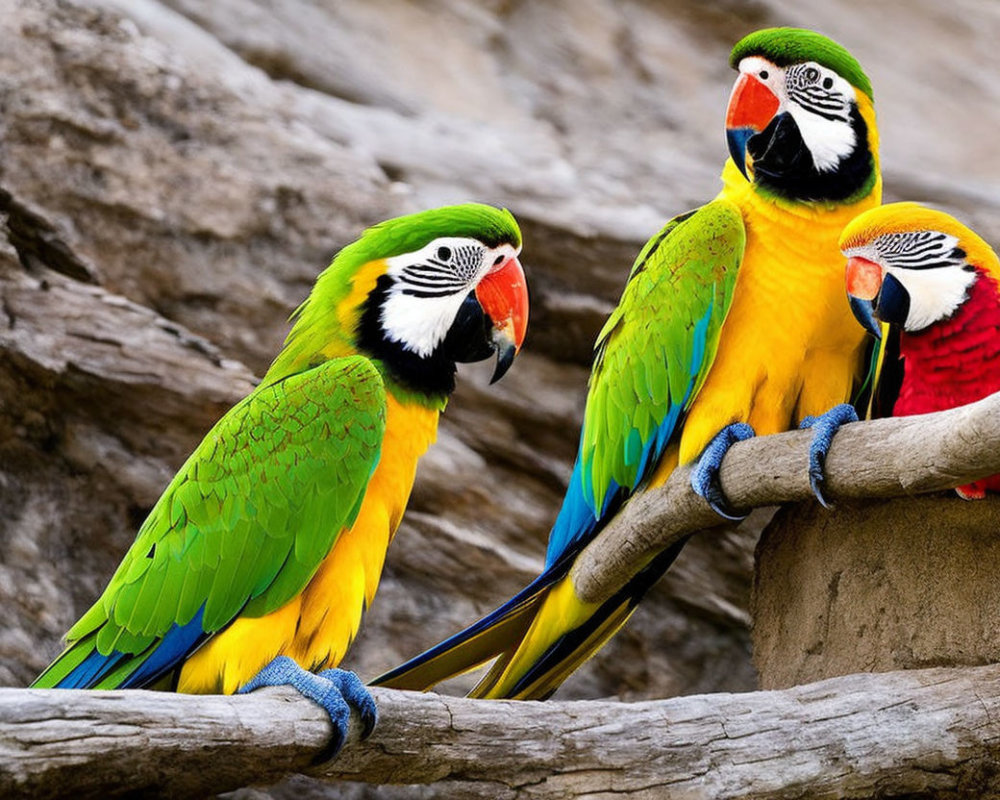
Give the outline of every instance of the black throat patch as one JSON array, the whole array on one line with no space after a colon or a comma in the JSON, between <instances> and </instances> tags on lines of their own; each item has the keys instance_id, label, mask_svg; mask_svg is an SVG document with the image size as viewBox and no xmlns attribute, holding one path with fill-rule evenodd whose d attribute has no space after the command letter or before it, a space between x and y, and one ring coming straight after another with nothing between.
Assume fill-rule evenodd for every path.
<instances>
[{"instance_id":1,"label":"black throat patch","mask_svg":"<svg viewBox=\"0 0 1000 800\"><path fill-rule=\"evenodd\" d=\"M840 202L863 197L874 181L874 159L868 147L867 125L856 106L851 106L850 123L855 133L856 145L849 155L842 159L835 170L824 172L817 170L796 123L789 113L784 112L774 117L765 129L748 140L746 149L753 159L754 182L762 188L787 199L803 201L829 201Z\"/></svg>"},{"instance_id":2,"label":"black throat patch","mask_svg":"<svg viewBox=\"0 0 1000 800\"><path fill-rule=\"evenodd\" d=\"M381 361L391 379L407 390L431 397L447 397L455 390L456 362L444 354L441 347L436 348L429 356L422 357L407 349L400 343L387 338L380 319L381 310L393 281L390 276L385 274L379 277L375 287L368 295L358 327L358 350L371 358Z\"/></svg>"}]
</instances>

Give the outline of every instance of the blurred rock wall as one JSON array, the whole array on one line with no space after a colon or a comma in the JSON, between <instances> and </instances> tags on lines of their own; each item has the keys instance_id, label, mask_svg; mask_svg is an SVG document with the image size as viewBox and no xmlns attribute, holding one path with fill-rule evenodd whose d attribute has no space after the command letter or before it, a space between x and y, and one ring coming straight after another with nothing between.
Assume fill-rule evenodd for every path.
<instances>
[{"instance_id":1,"label":"blurred rock wall","mask_svg":"<svg viewBox=\"0 0 1000 800\"><path fill-rule=\"evenodd\" d=\"M537 573L576 449L591 345L643 241L669 217L713 197L725 150L721 121L733 77L728 50L744 32L777 23L813 27L843 42L870 72L879 112L888 199L930 200L961 216L993 242L1000 241L1000 161L992 133L1000 128L1000 7L986 0L864 2L569 0L540 3L512 0L363 0L319 4L305 0L0 0L0 553L0 683L23 685L58 652L60 635L98 594L164 484L215 419L250 388L281 344L289 314L334 252L370 222L427 206L473 199L508 206L522 222L533 309L526 350L503 383L487 387L488 368L466 368L434 449L422 462L409 512L390 552L383 585L348 664L370 677L491 609ZM715 532L694 541L623 633L560 691L559 697L638 697L753 688L747 610L753 530Z\"/></svg>"}]
</instances>

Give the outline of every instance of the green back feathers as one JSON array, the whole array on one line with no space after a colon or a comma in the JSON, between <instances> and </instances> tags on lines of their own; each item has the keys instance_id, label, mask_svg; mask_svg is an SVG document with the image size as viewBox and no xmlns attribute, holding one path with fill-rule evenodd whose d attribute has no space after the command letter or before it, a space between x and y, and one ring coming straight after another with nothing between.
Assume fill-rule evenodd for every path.
<instances>
[{"instance_id":1,"label":"green back feathers","mask_svg":"<svg viewBox=\"0 0 1000 800\"><path fill-rule=\"evenodd\" d=\"M730 56L730 65L735 68L745 56L761 56L781 67L796 63L812 61L833 70L873 100L873 90L869 79L856 59L840 44L818 33L803 29L779 27L759 30L746 36L735 45Z\"/></svg>"},{"instance_id":2,"label":"green back feathers","mask_svg":"<svg viewBox=\"0 0 1000 800\"><path fill-rule=\"evenodd\" d=\"M340 250L331 263L318 277L310 295L290 317L294 324L286 339L284 348L270 368L264 382L278 379L307 366L323 351L344 355L354 352L355 331L344 327L344 319L356 319L356 315L344 314L341 305L350 297L357 274L367 264L418 250L437 237L474 237L491 248L505 242L519 248L521 241L520 229L510 211L478 203L471 203L432 209L387 220L366 229L358 239Z\"/></svg>"}]
</instances>

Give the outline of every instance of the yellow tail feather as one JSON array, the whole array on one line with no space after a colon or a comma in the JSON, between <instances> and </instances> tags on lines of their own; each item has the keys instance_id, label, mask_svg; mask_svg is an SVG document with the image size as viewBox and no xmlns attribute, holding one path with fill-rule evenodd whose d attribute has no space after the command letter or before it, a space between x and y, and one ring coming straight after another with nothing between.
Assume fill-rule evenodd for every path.
<instances>
[{"instance_id":1,"label":"yellow tail feather","mask_svg":"<svg viewBox=\"0 0 1000 800\"><path fill-rule=\"evenodd\" d=\"M887 345L888 337L890 334L890 324L882 322L881 325L882 336L875 345L877 352L875 358L875 365L871 379L870 396L865 418L872 419L874 415L875 402L883 368Z\"/></svg>"},{"instance_id":2,"label":"yellow tail feather","mask_svg":"<svg viewBox=\"0 0 1000 800\"><path fill-rule=\"evenodd\" d=\"M586 623L601 606L597 604L581 602L575 595L571 578L567 575L546 592L538 611L515 651L501 658L470 694L471 697L533 699L541 696L534 692L525 693L514 688L521 679L565 633L575 630ZM583 661L574 661L573 668Z\"/></svg>"},{"instance_id":3,"label":"yellow tail feather","mask_svg":"<svg viewBox=\"0 0 1000 800\"><path fill-rule=\"evenodd\" d=\"M491 627L401 674L385 680L378 679L372 684L391 688L424 691L443 681L466 673L480 666L505 650L514 648L517 642L521 639L533 616L538 603L537 596L518 610Z\"/></svg>"}]
</instances>

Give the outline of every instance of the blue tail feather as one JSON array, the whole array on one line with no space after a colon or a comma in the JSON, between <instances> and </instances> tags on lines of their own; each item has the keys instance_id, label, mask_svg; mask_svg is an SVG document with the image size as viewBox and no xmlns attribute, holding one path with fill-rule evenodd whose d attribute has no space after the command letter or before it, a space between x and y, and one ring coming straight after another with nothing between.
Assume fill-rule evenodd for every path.
<instances>
[{"instance_id":1,"label":"blue tail feather","mask_svg":"<svg viewBox=\"0 0 1000 800\"><path fill-rule=\"evenodd\" d=\"M104 676L118 665L126 655L115 651L106 656L101 654L95 648L81 663L70 672L57 684L55 688L80 689L90 688L100 681Z\"/></svg>"},{"instance_id":2,"label":"blue tail feather","mask_svg":"<svg viewBox=\"0 0 1000 800\"><path fill-rule=\"evenodd\" d=\"M203 608L196 613L193 619L184 625L174 624L168 632L143 653L126 653L116 650L104 655L95 648L85 659L56 684L54 688L83 689L93 688L127 660L132 659L138 661L137 667L114 688L140 688L150 685L186 658L207 636L202 627Z\"/></svg>"},{"instance_id":3,"label":"blue tail feather","mask_svg":"<svg viewBox=\"0 0 1000 800\"><path fill-rule=\"evenodd\" d=\"M192 619L184 625L174 625L154 647L152 653L144 660L140 666L121 683L119 688L139 688L149 685L176 666L195 650L198 645L208 637L202 626L204 607L203 605Z\"/></svg>"}]
</instances>

